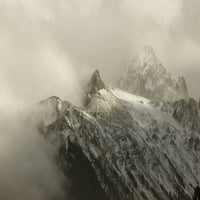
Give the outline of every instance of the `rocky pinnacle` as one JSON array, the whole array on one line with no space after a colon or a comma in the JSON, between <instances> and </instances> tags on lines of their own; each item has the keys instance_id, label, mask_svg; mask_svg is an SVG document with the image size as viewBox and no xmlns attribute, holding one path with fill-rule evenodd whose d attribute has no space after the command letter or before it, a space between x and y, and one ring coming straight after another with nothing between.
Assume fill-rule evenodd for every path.
<instances>
[{"instance_id":1,"label":"rocky pinnacle","mask_svg":"<svg viewBox=\"0 0 200 200\"><path fill-rule=\"evenodd\" d=\"M99 90L104 89L106 88L104 83L101 78L100 74L98 70L95 70L91 77L91 78L87 86L86 93L85 101L84 102L85 106L86 104L87 106L90 101L91 96L97 93Z\"/></svg>"}]
</instances>

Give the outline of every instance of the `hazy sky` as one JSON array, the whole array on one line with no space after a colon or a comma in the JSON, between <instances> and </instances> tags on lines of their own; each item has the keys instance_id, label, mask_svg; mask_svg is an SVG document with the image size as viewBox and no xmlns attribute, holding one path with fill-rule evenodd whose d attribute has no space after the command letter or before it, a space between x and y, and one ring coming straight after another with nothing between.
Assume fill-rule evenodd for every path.
<instances>
[{"instance_id":1,"label":"hazy sky","mask_svg":"<svg viewBox=\"0 0 200 200\"><path fill-rule=\"evenodd\" d=\"M0 78L1 82L0 87L1 97L0 104L13 105L13 99L15 99L19 108L19 103L36 102L43 98L53 95L58 95L79 104L79 95L83 81L95 68L99 68L108 84L113 82L128 65L134 51L140 46L144 44L148 44L152 45L163 65L176 75L182 75L186 76L191 95L197 98L199 94L198 88L200 72L200 19L200 1L196 0L94 0L28 0L0 0Z\"/></svg>"},{"instance_id":2,"label":"hazy sky","mask_svg":"<svg viewBox=\"0 0 200 200\"><path fill-rule=\"evenodd\" d=\"M61 188L62 177L55 168L51 159L47 155L51 148L47 147L43 140L32 126L27 124L24 119L30 117L30 107L43 99L53 95L57 95L76 104L80 104L80 97L85 83L92 71L97 68L100 70L107 84L113 84L129 64L134 52L145 44L152 45L158 57L167 69L176 76L184 75L187 80L190 94L197 99L200 95L199 91L200 79L200 0L58 0L0 0L0 122L0 174L4 174L0 181L0 187L4 192L0 190L0 199L8 200L13 198L17 200L16 195L20 200L27 199L48 199L62 199L63 192ZM37 179L39 175L42 179Z\"/></svg>"}]
</instances>

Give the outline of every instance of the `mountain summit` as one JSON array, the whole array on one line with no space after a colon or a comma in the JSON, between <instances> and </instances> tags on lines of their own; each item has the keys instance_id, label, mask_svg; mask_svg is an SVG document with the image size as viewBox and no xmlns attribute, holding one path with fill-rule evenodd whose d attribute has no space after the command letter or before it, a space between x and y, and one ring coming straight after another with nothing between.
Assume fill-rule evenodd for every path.
<instances>
[{"instance_id":1,"label":"mountain summit","mask_svg":"<svg viewBox=\"0 0 200 200\"><path fill-rule=\"evenodd\" d=\"M120 88L134 94L142 96L151 99L159 99L165 101L174 101L182 99L186 100L190 99L189 98L186 82L184 77L179 77L177 82L168 71L164 67L161 63L156 56L154 51L151 46L145 46L139 55L135 56L127 72L120 80Z\"/></svg>"}]
</instances>

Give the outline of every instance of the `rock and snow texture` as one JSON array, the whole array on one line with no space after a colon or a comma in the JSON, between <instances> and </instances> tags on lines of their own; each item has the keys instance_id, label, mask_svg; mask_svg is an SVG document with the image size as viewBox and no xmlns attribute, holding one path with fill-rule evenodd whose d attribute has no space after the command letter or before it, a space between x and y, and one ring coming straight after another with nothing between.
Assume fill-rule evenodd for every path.
<instances>
[{"instance_id":1,"label":"rock and snow texture","mask_svg":"<svg viewBox=\"0 0 200 200\"><path fill-rule=\"evenodd\" d=\"M170 73L168 73L161 63L157 58L151 46L145 46L139 55L135 56L127 72L123 76L120 80L119 87L122 89L134 94L145 97L151 99L159 99L165 101L174 101L182 99L187 100L189 97L186 82L184 77L179 77L178 81L175 80Z\"/></svg>"},{"instance_id":2,"label":"rock and snow texture","mask_svg":"<svg viewBox=\"0 0 200 200\"><path fill-rule=\"evenodd\" d=\"M84 108L79 108L67 102L55 97L50 98L40 104L44 107L48 107L52 104L47 119L44 114L42 123L40 125L40 129L52 142L60 145L60 151L64 168L69 175L71 171L81 177L85 174L88 176L81 179L90 181L92 179L90 187L97 183L98 189L93 198L101 200L181 200L192 200L193 188L200 177L200 123L198 103L190 98L189 102L182 100L173 103L156 100L152 100L125 92L119 89L108 89L102 81L97 70L94 74L89 85L87 96L90 98ZM48 120L50 115L53 120ZM90 190L92 193L95 189Z\"/></svg>"},{"instance_id":3,"label":"rock and snow texture","mask_svg":"<svg viewBox=\"0 0 200 200\"><path fill-rule=\"evenodd\" d=\"M94 94L98 91L102 89L106 89L106 87L104 83L101 79L100 74L98 70L96 70L92 75L92 76L89 83L88 84L86 90L86 95L84 101L84 105L86 106L90 103L91 97Z\"/></svg>"}]
</instances>

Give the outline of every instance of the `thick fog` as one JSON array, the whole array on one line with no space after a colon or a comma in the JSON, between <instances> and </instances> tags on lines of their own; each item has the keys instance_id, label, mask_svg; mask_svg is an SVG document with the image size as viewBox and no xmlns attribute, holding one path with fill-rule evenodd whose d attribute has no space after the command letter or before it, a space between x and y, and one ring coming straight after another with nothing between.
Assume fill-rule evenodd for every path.
<instances>
[{"instance_id":1,"label":"thick fog","mask_svg":"<svg viewBox=\"0 0 200 200\"><path fill-rule=\"evenodd\" d=\"M33 115L27 115L12 112L9 116L1 113L0 124L0 172L0 199L5 200L27 200L25 199L34 200L36 199L41 200L62 200L67 198L68 181L64 177L57 167L53 159L56 152L54 147L46 143L39 135L36 128L35 123L31 122L34 118Z\"/></svg>"},{"instance_id":2,"label":"thick fog","mask_svg":"<svg viewBox=\"0 0 200 200\"><path fill-rule=\"evenodd\" d=\"M191 95L197 98L199 95L196 86L199 82L197 74L200 75L200 41L199 37L200 29L199 21L200 17L200 2L197 0L165 0L161 1L155 0L108 0L98 0L94 1L90 0L62 0L58 1L52 0L1 0L0 5L0 39L1 43L0 48L0 61L1 71L0 75L1 85L1 99L0 103L13 104L13 99L24 104L32 102L36 102L43 98L54 94L65 98L78 104L80 103L78 94L80 94L82 89L81 85L92 71L97 68L101 71L107 83L112 84L121 74L128 65L134 52L140 46L147 44L152 45L158 57L164 65L172 74L186 76Z\"/></svg>"},{"instance_id":3,"label":"thick fog","mask_svg":"<svg viewBox=\"0 0 200 200\"><path fill-rule=\"evenodd\" d=\"M184 75L187 80L190 96L199 98L200 70L200 0L194 0L83 0L0 0L0 125L0 199L8 200L13 199L37 199L41 200L52 199L64 199L65 195L62 187L64 183L63 176L54 165L51 156L53 147L47 146L34 127L33 119L27 123L25 119L33 117L30 112L39 101L53 95L59 96L72 102L77 105L81 104L81 97L84 85L92 71L98 68L107 84L113 85L129 64L133 55L141 46L148 44L153 47L158 57L166 68L175 76Z\"/></svg>"}]
</instances>

